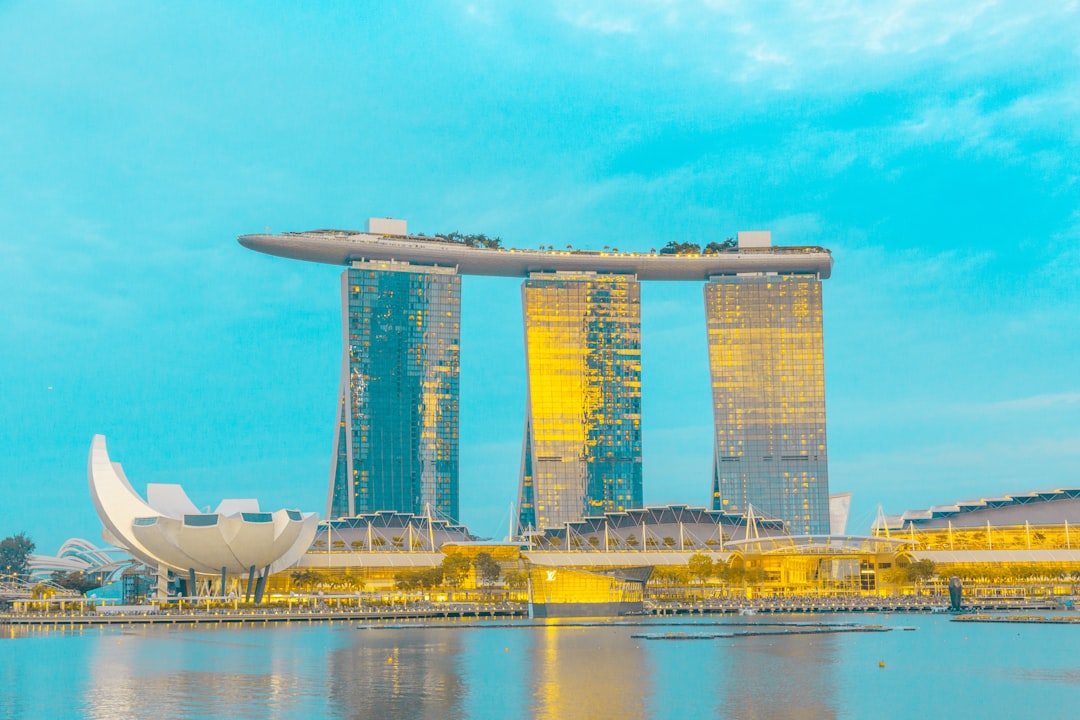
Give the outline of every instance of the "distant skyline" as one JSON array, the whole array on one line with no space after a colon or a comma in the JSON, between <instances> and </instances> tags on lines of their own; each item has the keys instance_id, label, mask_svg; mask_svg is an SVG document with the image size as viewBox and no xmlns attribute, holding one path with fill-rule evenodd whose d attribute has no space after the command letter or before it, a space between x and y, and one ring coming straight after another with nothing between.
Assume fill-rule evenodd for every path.
<instances>
[{"instance_id":1,"label":"distant skyline","mask_svg":"<svg viewBox=\"0 0 1080 720\"><path fill-rule=\"evenodd\" d=\"M703 4L672 2L564 2L521 5L481 2L345 6L315 3L284 9L257 4L7 3L0 6L0 258L0 484L0 537L24 530L48 553L70 535L101 541L85 478L91 437L101 432L138 491L149 482L180 482L200 506L228 497L257 496L266 507L323 511L331 464L341 343L338 268L262 256L237 244L240 234L331 227L363 229L369 216L407 218L411 232L484 232L511 247L649 250L673 240L706 243L746 230L771 230L776 245L825 245L835 260L823 297L830 490L854 492L849 531L866 532L879 502L891 513L968 498L1080 484L1080 5L1069 2L1031 9L978 3ZM474 277L462 291L460 502L463 522L481 536L504 536L517 490L526 389L519 280ZM698 283L650 283L642 288L643 473L645 503L710 503L712 438L703 291Z\"/></svg>"}]
</instances>

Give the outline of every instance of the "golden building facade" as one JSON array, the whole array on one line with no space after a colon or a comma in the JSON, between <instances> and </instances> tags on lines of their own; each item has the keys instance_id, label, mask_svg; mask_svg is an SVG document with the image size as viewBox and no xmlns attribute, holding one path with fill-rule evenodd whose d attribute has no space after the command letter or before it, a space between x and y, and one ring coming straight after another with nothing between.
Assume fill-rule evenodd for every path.
<instances>
[{"instance_id":1,"label":"golden building facade","mask_svg":"<svg viewBox=\"0 0 1080 720\"><path fill-rule=\"evenodd\" d=\"M745 514L751 504L756 512L784 520L793 534L824 534L830 532L826 436L821 282L817 275L748 274L712 277L704 288L715 429L713 509Z\"/></svg>"},{"instance_id":2,"label":"golden building facade","mask_svg":"<svg viewBox=\"0 0 1080 720\"><path fill-rule=\"evenodd\" d=\"M634 276L560 272L533 274L522 286L528 383L525 431L519 499L519 531L556 526L593 514L637 508L642 506L640 285Z\"/></svg>"}]
</instances>

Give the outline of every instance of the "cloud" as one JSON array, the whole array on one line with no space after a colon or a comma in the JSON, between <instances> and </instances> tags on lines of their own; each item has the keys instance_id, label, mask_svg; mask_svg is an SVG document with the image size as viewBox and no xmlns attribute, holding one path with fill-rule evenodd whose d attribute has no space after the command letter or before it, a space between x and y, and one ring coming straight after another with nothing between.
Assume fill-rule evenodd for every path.
<instances>
[{"instance_id":1,"label":"cloud","mask_svg":"<svg viewBox=\"0 0 1080 720\"><path fill-rule=\"evenodd\" d=\"M567 15L563 18L579 29L594 31L605 35L618 34L632 34L637 33L639 29L635 21L630 18L609 15L594 11L585 11Z\"/></svg>"},{"instance_id":2,"label":"cloud","mask_svg":"<svg viewBox=\"0 0 1080 720\"><path fill-rule=\"evenodd\" d=\"M949 58L954 66L1003 65L997 53L1001 48L1028 45L1026 53L1037 54L1048 38L1068 38L1078 23L1076 4L1015 7L981 0L943 4L918 0L887 3L839 1L825 3L801 2L763 5L745 0L703 2L652 1L606 3L593 0L564 0L554 5L556 18L580 31L590 31L599 35L636 34L646 46L676 57L677 62L745 82L764 79L762 67L771 75L771 84L802 85L806 82L828 84L835 76L821 76L821 71L847 67L850 80L917 74L922 61ZM778 65L788 69L779 76L772 74Z\"/></svg>"},{"instance_id":3,"label":"cloud","mask_svg":"<svg viewBox=\"0 0 1080 720\"><path fill-rule=\"evenodd\" d=\"M1074 405L1080 403L1080 392L1066 392L1054 394L1045 394L977 406L979 410L988 411L1030 411L1043 410L1053 407Z\"/></svg>"}]
</instances>

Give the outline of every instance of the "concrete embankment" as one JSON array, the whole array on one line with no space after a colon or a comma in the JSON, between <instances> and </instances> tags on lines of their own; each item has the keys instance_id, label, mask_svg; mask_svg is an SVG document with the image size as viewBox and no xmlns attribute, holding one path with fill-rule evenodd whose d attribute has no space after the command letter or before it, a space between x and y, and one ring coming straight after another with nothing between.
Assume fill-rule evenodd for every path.
<instances>
[{"instance_id":1,"label":"concrete embankment","mask_svg":"<svg viewBox=\"0 0 1080 720\"><path fill-rule=\"evenodd\" d=\"M527 618L527 608L500 608L495 609L436 609L389 611L278 612L274 611L237 611L142 614L46 614L0 615L0 625L38 626L161 625L297 623L355 621L368 622L426 620L476 620Z\"/></svg>"}]
</instances>

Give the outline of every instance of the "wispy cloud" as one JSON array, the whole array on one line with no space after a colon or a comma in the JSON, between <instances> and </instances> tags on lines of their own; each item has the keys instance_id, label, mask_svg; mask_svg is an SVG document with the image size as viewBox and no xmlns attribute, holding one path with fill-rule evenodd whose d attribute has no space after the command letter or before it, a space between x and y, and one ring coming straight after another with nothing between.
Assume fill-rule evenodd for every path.
<instances>
[{"instance_id":1,"label":"wispy cloud","mask_svg":"<svg viewBox=\"0 0 1080 720\"><path fill-rule=\"evenodd\" d=\"M605 3L594 0L562 0L555 5L556 16L577 29L602 34L637 34L649 47L676 47L681 63L710 69L727 68L726 77L747 80L762 77L755 67L785 65L791 73L780 82L807 81L824 84L836 78L819 76L823 68L851 67L850 79L870 80L885 70L887 75L918 73L918 61L947 54L960 69L971 63L1002 63L993 53L1002 47L1033 41L1042 36L1066 37L1078 21L1076 4L1027 6L1022 9L984 0L943 4L919 0L885 3L838 1L825 3L805 2L763 5L746 0L693 2L643 0L638 2Z\"/></svg>"},{"instance_id":2,"label":"wispy cloud","mask_svg":"<svg viewBox=\"0 0 1080 720\"><path fill-rule=\"evenodd\" d=\"M1045 394L986 404L978 407L982 410L999 411L1027 411L1044 410L1048 408L1060 406L1068 406L1080 404L1080 392L1066 392L1054 394Z\"/></svg>"}]
</instances>

